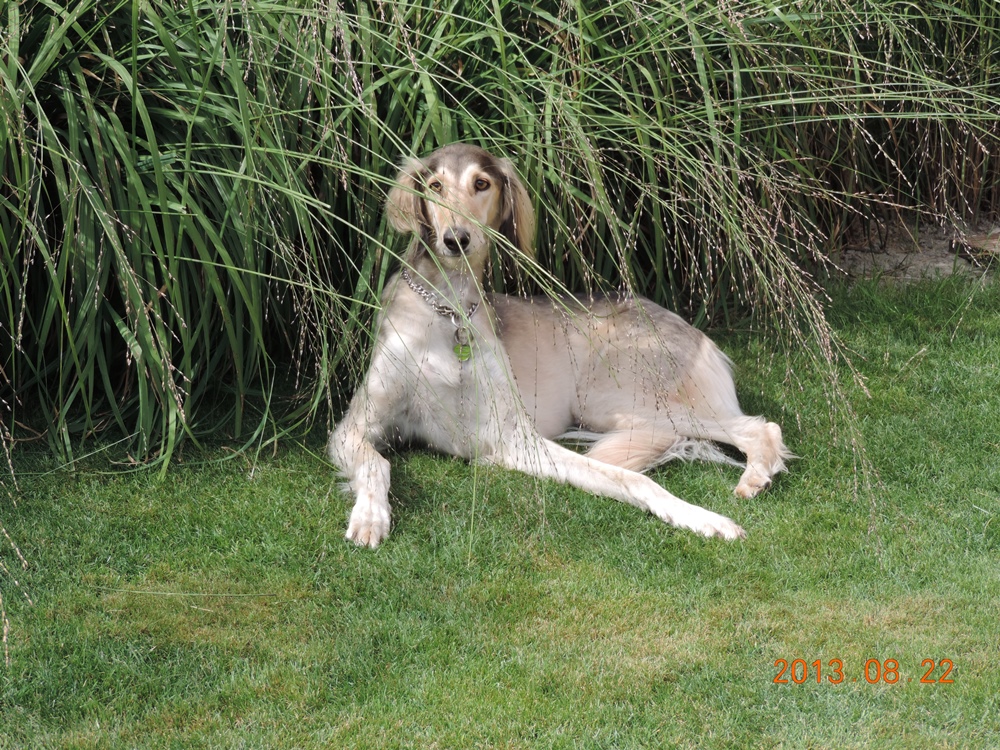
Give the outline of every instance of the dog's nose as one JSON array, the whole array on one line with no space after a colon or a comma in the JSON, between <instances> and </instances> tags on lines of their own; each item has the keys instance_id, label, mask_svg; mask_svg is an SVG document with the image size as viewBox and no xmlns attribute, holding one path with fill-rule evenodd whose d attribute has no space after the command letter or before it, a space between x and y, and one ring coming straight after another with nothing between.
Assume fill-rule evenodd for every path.
<instances>
[{"instance_id":1,"label":"dog's nose","mask_svg":"<svg viewBox=\"0 0 1000 750\"><path fill-rule=\"evenodd\" d=\"M470 233L464 229L455 229L449 228L443 234L442 239L444 244L452 254L457 255L466 251L470 241Z\"/></svg>"}]
</instances>

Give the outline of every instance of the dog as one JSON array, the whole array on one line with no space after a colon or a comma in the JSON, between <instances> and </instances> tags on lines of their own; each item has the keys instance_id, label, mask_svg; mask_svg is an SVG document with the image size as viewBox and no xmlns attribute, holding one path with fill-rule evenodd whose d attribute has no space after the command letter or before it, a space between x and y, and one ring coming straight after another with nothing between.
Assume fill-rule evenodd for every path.
<instances>
[{"instance_id":1,"label":"dog","mask_svg":"<svg viewBox=\"0 0 1000 750\"><path fill-rule=\"evenodd\" d=\"M728 358L701 332L647 299L523 298L484 294L483 281L495 239L512 252L533 260L535 218L531 201L511 162L470 144L451 144L422 159L405 160L387 197L387 219L397 231L413 235L401 269L385 284L369 369L328 442L328 458L344 475L355 498L345 537L362 546L376 547L390 534L390 464L379 450L394 442L421 441L437 451L554 480L645 509L669 524L709 537L743 539L745 531L731 519L677 498L640 472L672 458L728 459L714 443L730 443L746 455L746 467L734 492L749 499L768 486L790 456L778 425L741 413ZM568 435L590 445L584 455L553 440Z\"/></svg>"}]
</instances>

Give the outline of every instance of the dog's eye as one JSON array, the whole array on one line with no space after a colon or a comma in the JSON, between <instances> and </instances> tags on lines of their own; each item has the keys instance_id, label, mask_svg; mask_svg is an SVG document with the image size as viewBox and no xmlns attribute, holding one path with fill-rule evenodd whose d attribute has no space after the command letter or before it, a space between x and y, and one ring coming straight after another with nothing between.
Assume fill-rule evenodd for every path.
<instances>
[{"instance_id":1,"label":"dog's eye","mask_svg":"<svg viewBox=\"0 0 1000 750\"><path fill-rule=\"evenodd\" d=\"M429 182L428 186L430 190L436 193L440 193L443 187L441 181L436 180Z\"/></svg>"},{"instance_id":2,"label":"dog's eye","mask_svg":"<svg viewBox=\"0 0 1000 750\"><path fill-rule=\"evenodd\" d=\"M478 193L486 190L490 188L490 183L487 179L483 178L478 178L474 184L475 189Z\"/></svg>"}]
</instances>

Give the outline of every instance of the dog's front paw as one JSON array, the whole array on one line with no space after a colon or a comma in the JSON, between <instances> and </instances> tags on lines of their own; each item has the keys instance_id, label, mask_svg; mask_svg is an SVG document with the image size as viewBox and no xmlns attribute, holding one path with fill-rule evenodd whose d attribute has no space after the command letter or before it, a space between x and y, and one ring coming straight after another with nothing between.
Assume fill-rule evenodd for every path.
<instances>
[{"instance_id":1,"label":"dog's front paw","mask_svg":"<svg viewBox=\"0 0 1000 750\"><path fill-rule=\"evenodd\" d=\"M745 530L729 518L710 511L705 511L705 516L689 528L707 538L717 537L730 541L746 538Z\"/></svg>"},{"instance_id":2,"label":"dog's front paw","mask_svg":"<svg viewBox=\"0 0 1000 750\"><path fill-rule=\"evenodd\" d=\"M370 502L359 499L352 510L345 537L360 546L376 547L388 536L390 528L390 509L388 505Z\"/></svg>"}]
</instances>

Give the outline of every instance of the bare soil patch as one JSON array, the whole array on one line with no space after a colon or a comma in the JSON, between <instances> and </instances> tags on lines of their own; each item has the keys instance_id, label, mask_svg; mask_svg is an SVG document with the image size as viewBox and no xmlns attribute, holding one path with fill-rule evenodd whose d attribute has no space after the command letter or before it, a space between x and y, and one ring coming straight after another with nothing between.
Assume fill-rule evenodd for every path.
<instances>
[{"instance_id":1,"label":"bare soil patch","mask_svg":"<svg viewBox=\"0 0 1000 750\"><path fill-rule=\"evenodd\" d=\"M837 264L852 278L876 277L904 282L962 274L976 277L1000 267L1000 223L988 223L975 227L957 229L921 224L915 220L894 219L873 226L869 235L852 238L843 249Z\"/></svg>"}]
</instances>

